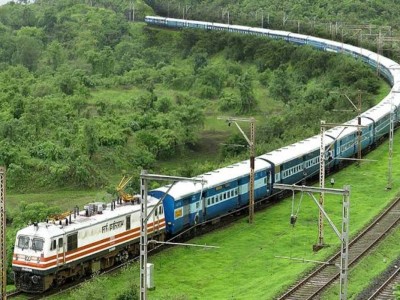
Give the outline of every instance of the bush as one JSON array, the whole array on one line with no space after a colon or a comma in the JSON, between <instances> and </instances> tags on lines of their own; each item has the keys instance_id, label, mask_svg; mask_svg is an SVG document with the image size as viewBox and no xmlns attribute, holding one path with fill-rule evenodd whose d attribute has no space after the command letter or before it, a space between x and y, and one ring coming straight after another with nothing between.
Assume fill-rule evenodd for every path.
<instances>
[{"instance_id":1,"label":"bush","mask_svg":"<svg viewBox=\"0 0 400 300\"><path fill-rule=\"evenodd\" d=\"M133 286L132 288L125 291L121 294L118 296L117 296L116 300L135 300L139 299L139 294L138 289L140 289L136 286Z\"/></svg>"}]
</instances>

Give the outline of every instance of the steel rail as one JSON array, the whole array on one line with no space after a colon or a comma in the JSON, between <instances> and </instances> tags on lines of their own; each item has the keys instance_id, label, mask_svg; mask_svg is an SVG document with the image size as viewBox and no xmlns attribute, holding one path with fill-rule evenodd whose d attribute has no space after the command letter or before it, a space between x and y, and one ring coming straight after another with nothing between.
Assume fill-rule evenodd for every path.
<instances>
[{"instance_id":1,"label":"steel rail","mask_svg":"<svg viewBox=\"0 0 400 300\"><path fill-rule=\"evenodd\" d=\"M399 284L400 282L400 268L396 268L391 275L368 299L369 300L377 299L382 300L389 300L393 299L393 289L395 284Z\"/></svg>"},{"instance_id":2,"label":"steel rail","mask_svg":"<svg viewBox=\"0 0 400 300\"><path fill-rule=\"evenodd\" d=\"M375 246L379 243L386 233L397 225L400 219L400 198L397 198L369 225L349 243L349 267L352 266ZM276 298L280 300L287 299L313 299L337 279L340 274L339 270L335 265L339 264L340 255L340 251L339 251L329 259L330 265L323 265L317 268L311 273L302 279L282 295Z\"/></svg>"}]
</instances>

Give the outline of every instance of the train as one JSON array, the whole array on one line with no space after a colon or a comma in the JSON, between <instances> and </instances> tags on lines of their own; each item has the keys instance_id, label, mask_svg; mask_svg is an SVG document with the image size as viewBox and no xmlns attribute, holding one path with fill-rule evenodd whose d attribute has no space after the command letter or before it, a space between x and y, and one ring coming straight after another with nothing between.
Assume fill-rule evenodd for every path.
<instances>
[{"instance_id":1,"label":"train","mask_svg":"<svg viewBox=\"0 0 400 300\"><path fill-rule=\"evenodd\" d=\"M88 204L82 211L77 208L68 216L32 224L17 232L12 263L16 288L25 292L41 293L52 287L64 284L67 280L94 273L122 262L139 253L140 217L140 196L136 196L133 201L125 202L120 199L107 204L98 202ZM392 88L387 96L377 105L345 123L325 131L324 139L325 147L323 155L328 170L338 167L342 159L357 156L360 138L361 151L366 151L374 147L389 134L392 126L397 126L400 120L400 65L392 60L368 50L346 44L315 37L284 31L208 22L151 16L146 16L145 21L148 25L180 29L214 30L261 36L268 38L279 39L299 45L309 45L320 50L346 54L361 60L379 72L390 84ZM231 165L196 176L207 182L202 184L185 181L176 182L173 186L163 186L148 192L148 207L153 208L162 197L162 205L156 208L147 223L149 238L161 241L176 236L187 230L248 206L249 202L250 160L244 160ZM317 135L298 142L255 157L254 164L254 197L257 202L272 196L277 192L274 188L275 183L295 184L319 173L321 136ZM354 126L360 123L363 127L359 130Z\"/></svg>"},{"instance_id":2,"label":"train","mask_svg":"<svg viewBox=\"0 0 400 300\"><path fill-rule=\"evenodd\" d=\"M16 238L12 262L12 266L14 274L15 285L18 290L31 293L41 293L53 287L62 286L67 280L82 278L87 275L92 274L111 267L118 263L124 263L135 253L139 253L140 223L140 210L139 197L135 197L132 201L115 200L107 204L100 202L89 203L82 211L76 206L72 213L65 216L55 216L43 222L34 223L18 231ZM147 223L149 238L160 241L165 240L165 220L163 207L159 205ZM152 210L159 200L152 197L148 197L148 208Z\"/></svg>"}]
</instances>

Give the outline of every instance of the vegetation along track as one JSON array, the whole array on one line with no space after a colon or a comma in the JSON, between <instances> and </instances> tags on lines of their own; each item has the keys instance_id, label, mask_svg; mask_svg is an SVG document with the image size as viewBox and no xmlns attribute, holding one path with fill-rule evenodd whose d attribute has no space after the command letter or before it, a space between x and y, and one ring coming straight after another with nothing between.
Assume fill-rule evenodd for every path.
<instances>
[{"instance_id":1,"label":"vegetation along track","mask_svg":"<svg viewBox=\"0 0 400 300\"><path fill-rule=\"evenodd\" d=\"M380 285L377 289L368 299L369 300L384 300L388 299L389 300L393 299L393 290L396 284L400 283L400 269L399 267L394 269L394 270L388 279Z\"/></svg>"},{"instance_id":2,"label":"vegetation along track","mask_svg":"<svg viewBox=\"0 0 400 300\"><path fill-rule=\"evenodd\" d=\"M366 255L369 250L376 245L385 235L388 231L395 227L400 219L400 198L397 198L387 209L349 243L349 267L353 265L361 258ZM319 299L319 293L323 290L339 277L340 273L338 266L340 263L340 251L329 259L330 264L320 266L310 274L299 281L296 285L292 287L284 294L277 299Z\"/></svg>"}]
</instances>

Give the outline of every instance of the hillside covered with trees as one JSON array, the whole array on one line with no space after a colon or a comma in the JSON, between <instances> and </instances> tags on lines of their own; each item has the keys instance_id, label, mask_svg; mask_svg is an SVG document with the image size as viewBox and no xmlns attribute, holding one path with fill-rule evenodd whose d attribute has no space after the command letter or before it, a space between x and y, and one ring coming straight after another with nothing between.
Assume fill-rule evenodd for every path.
<instances>
[{"instance_id":1,"label":"hillside covered with trees","mask_svg":"<svg viewBox=\"0 0 400 300\"><path fill-rule=\"evenodd\" d=\"M0 163L7 167L8 188L12 190L27 191L47 186L61 187L72 186L85 188L107 186L111 176L125 170L138 173L140 168L159 168L156 162L178 157L187 152L201 147L204 123L220 114L254 115L262 121L258 126L258 152L261 153L312 134L317 130L320 118L332 109L348 105L330 93L334 90L341 90L345 87L348 94L355 97L357 89L365 92L363 106L370 107L381 84L371 69L350 58L316 51L306 47L297 47L284 42L219 33L186 31L176 32L150 28L142 23L131 22L129 1L88 1L62 0L58 1L37 1L33 4L13 3L0 7L0 83L0 135ZM169 169L169 173L197 174L222 164L226 158L239 150L225 147L218 159L211 159L211 163L192 167L188 170ZM154 12L145 4L138 0L135 4L135 16L139 19ZM352 115L336 116L343 120ZM241 141L237 135L232 140ZM215 129L211 128L211 140Z\"/></svg>"}]
</instances>

